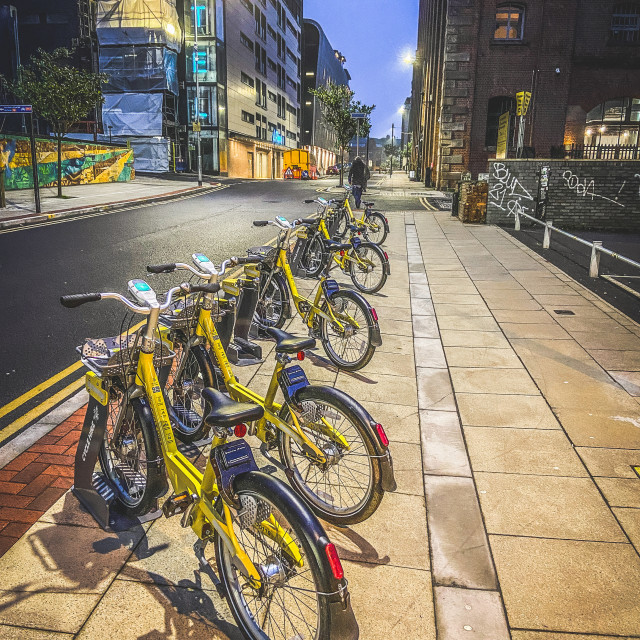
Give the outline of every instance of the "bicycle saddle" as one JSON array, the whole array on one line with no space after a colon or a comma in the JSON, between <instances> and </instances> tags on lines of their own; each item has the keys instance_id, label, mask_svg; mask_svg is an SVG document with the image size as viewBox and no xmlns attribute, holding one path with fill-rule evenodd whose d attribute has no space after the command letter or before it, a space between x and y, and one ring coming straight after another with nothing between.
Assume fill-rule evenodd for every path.
<instances>
[{"instance_id":1,"label":"bicycle saddle","mask_svg":"<svg viewBox=\"0 0 640 640\"><path fill-rule=\"evenodd\" d=\"M236 402L216 389L210 388L206 388L202 391L202 395L211 405L211 410L205 419L206 425L226 428L232 427L240 423L249 422L262 418L264 414L264 410L262 406L256 404Z\"/></svg>"},{"instance_id":2,"label":"bicycle saddle","mask_svg":"<svg viewBox=\"0 0 640 640\"><path fill-rule=\"evenodd\" d=\"M364 202L364 201L361 203L368 207L373 207L375 204L375 202Z\"/></svg>"},{"instance_id":3,"label":"bicycle saddle","mask_svg":"<svg viewBox=\"0 0 640 640\"><path fill-rule=\"evenodd\" d=\"M324 239L324 247L328 250L333 252L342 251L347 251L353 248L350 243L342 243L331 240Z\"/></svg>"},{"instance_id":4,"label":"bicycle saddle","mask_svg":"<svg viewBox=\"0 0 640 640\"><path fill-rule=\"evenodd\" d=\"M311 337L299 337L273 327L268 327L265 332L276 340L276 353L296 353L306 349L315 347L316 343L315 339Z\"/></svg>"}]
</instances>

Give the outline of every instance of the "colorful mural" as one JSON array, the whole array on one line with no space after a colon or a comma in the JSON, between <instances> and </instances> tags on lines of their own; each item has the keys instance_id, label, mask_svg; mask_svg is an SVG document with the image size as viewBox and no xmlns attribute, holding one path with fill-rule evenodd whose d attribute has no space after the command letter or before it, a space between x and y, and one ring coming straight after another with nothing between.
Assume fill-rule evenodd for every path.
<instances>
[{"instance_id":1,"label":"colorful mural","mask_svg":"<svg viewBox=\"0 0 640 640\"><path fill-rule=\"evenodd\" d=\"M119 148L92 143L62 141L62 186L97 183L129 181L135 177L133 161L133 150L129 148ZM5 179L6 190L33 188L30 142L28 137L10 136L3 137L0 133L0 167L4 167ZM57 144L55 140L38 138L36 143L38 166L38 183L43 187L57 185Z\"/></svg>"}]
</instances>

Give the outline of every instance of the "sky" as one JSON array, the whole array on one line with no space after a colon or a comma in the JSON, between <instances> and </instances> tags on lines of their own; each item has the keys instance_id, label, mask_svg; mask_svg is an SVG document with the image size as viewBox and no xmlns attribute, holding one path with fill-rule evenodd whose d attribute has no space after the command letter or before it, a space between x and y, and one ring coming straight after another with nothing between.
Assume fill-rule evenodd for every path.
<instances>
[{"instance_id":1,"label":"sky","mask_svg":"<svg viewBox=\"0 0 640 640\"><path fill-rule=\"evenodd\" d=\"M402 116L397 112L411 92L412 66L402 60L407 53L414 55L416 47L419 0L303 0L304 17L315 20L321 25L333 48L340 50L347 60L346 66L352 78L350 86L355 92L355 98L366 104L375 104L376 108L372 115L372 137L384 137L391 134L392 122L396 125L394 133L398 138Z\"/></svg>"}]
</instances>

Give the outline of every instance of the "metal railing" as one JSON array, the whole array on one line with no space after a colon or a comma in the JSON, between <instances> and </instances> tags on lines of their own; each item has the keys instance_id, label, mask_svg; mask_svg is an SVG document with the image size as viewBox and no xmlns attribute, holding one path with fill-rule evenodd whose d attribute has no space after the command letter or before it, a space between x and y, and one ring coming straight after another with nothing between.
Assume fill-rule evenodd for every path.
<instances>
[{"instance_id":1,"label":"metal railing","mask_svg":"<svg viewBox=\"0 0 640 640\"><path fill-rule=\"evenodd\" d=\"M640 159L640 147L637 145L578 145L574 144L569 148L565 148L565 158L574 159L591 159L614 160L635 160Z\"/></svg>"},{"instance_id":2,"label":"metal railing","mask_svg":"<svg viewBox=\"0 0 640 640\"><path fill-rule=\"evenodd\" d=\"M514 230L520 231L520 218L524 217L537 224L544 226L543 249L550 249L551 235L552 230L581 244L591 248L591 253L589 271L589 277L594 278L599 278L600 255L604 254L627 264L633 267L640 269L640 263L610 250L602 246L602 241L596 241L590 242L573 234L553 226L553 221L544 221L522 212L515 212L515 223Z\"/></svg>"}]
</instances>

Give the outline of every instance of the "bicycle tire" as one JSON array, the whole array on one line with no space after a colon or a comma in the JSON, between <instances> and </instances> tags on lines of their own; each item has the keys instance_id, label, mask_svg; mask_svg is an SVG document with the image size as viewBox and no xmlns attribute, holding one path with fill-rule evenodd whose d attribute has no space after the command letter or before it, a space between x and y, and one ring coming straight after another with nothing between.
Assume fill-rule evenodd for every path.
<instances>
[{"instance_id":1,"label":"bicycle tire","mask_svg":"<svg viewBox=\"0 0 640 640\"><path fill-rule=\"evenodd\" d=\"M217 387L217 381L206 349L200 345L193 346L185 351L185 342L176 337L173 342L176 352L168 382L165 388L167 405L171 407L170 416L174 434L179 441L188 444L203 439L208 432L209 428L204 422L204 418L211 410L210 404L202 395L202 390L208 387ZM180 359L186 356L187 362L183 365ZM173 376L179 371L177 379Z\"/></svg>"},{"instance_id":2,"label":"bicycle tire","mask_svg":"<svg viewBox=\"0 0 640 640\"><path fill-rule=\"evenodd\" d=\"M288 303L289 297L286 283L280 274L266 271L262 271L260 278L260 290L259 299L256 307L255 314L256 320L262 325L271 327L280 328L284 326L286 320L285 307ZM270 281L266 284L270 275L271 277Z\"/></svg>"},{"instance_id":3,"label":"bicycle tire","mask_svg":"<svg viewBox=\"0 0 640 640\"><path fill-rule=\"evenodd\" d=\"M336 342L340 337L339 331L331 326L329 321L322 317L320 321L320 333L323 346L328 357L338 368L350 371L356 371L366 366L373 356L376 348L373 342L372 327L370 321L370 312L369 308L358 293L347 290L341 290L331 295L331 302L334 313L340 321L345 310L358 325L357 329L352 323L348 323L352 335L345 337L354 340L352 348L357 351L349 351L358 357L346 359L348 345L346 343L340 347ZM323 311L328 314L328 304L326 300L323 304ZM354 341L360 336L360 346Z\"/></svg>"},{"instance_id":4,"label":"bicycle tire","mask_svg":"<svg viewBox=\"0 0 640 640\"><path fill-rule=\"evenodd\" d=\"M385 242L388 235L385 217L378 212L374 212L366 216L364 225L365 227L365 236L369 242L377 245L381 245ZM372 221L377 228L377 230L373 230L370 225Z\"/></svg>"},{"instance_id":5,"label":"bicycle tire","mask_svg":"<svg viewBox=\"0 0 640 640\"><path fill-rule=\"evenodd\" d=\"M298 392L296 399L304 408L299 421L303 430L318 448L326 452L332 451L332 457L340 459L325 469L311 462L300 447L284 431L279 434L279 450L282 462L288 469L287 476L292 486L319 518L340 526L355 524L364 521L376 511L384 495L382 484L382 466L371 439L370 426L361 420L352 406L355 400L337 389L311 385ZM330 438L311 428L312 421L305 420L304 416L318 412L322 412L325 420L339 418L340 424L333 423L351 446L345 454ZM290 411L286 404L281 413L281 418L286 419ZM356 486L360 481L366 482L366 487ZM317 420L318 414L310 417ZM306 403L311 403L313 407L308 407Z\"/></svg>"},{"instance_id":6,"label":"bicycle tire","mask_svg":"<svg viewBox=\"0 0 640 640\"><path fill-rule=\"evenodd\" d=\"M373 263L372 271L365 271L353 257L350 262L350 276L355 287L360 291L364 293L375 293L382 289L387 279L387 272L385 268L386 259L383 251L378 245L368 242L362 244L357 248L350 251L349 255L357 254L359 258L368 260Z\"/></svg>"},{"instance_id":7,"label":"bicycle tire","mask_svg":"<svg viewBox=\"0 0 640 640\"><path fill-rule=\"evenodd\" d=\"M320 594L331 588L330 570L321 560L326 554L321 541L327 539L323 528L285 484L261 472L241 474L234 482L234 488L240 499L248 497L267 505L279 523L291 536L303 555L304 566L296 571L279 546L254 526L242 528L238 519L234 520L234 530L240 544L263 576L274 566L279 568L276 581L270 583L265 579L265 587L259 593L243 587L247 581L233 565L233 558L216 531L214 542L217 567L231 612L242 633L252 640L285 640L296 637L314 640L339 640L339 636L332 632L328 600ZM275 624L271 621L274 615L282 616ZM288 614L290 610L295 612L294 619ZM262 603L268 599L270 604L266 606ZM294 597L300 597L299 601L292 601Z\"/></svg>"},{"instance_id":8,"label":"bicycle tire","mask_svg":"<svg viewBox=\"0 0 640 640\"><path fill-rule=\"evenodd\" d=\"M327 256L324 247L320 234L315 234L308 244L301 259L301 265L305 271L307 276L314 278L320 275L326 265Z\"/></svg>"},{"instance_id":9,"label":"bicycle tire","mask_svg":"<svg viewBox=\"0 0 640 640\"><path fill-rule=\"evenodd\" d=\"M345 208L341 208L337 213L337 220L334 234L334 238L341 239L345 237L347 230L349 226L350 222L349 216Z\"/></svg>"},{"instance_id":10,"label":"bicycle tire","mask_svg":"<svg viewBox=\"0 0 640 640\"><path fill-rule=\"evenodd\" d=\"M126 515L137 516L146 514L153 508L155 499L159 497L158 488L164 480L162 468L155 462L160 454L153 423L148 424L148 418L145 414L145 401L139 399L129 400L126 392L112 386L107 413L107 421L104 438L101 444L98 455L100 465L112 488L119 510ZM124 412L118 432L118 441L112 441L112 434L120 416L120 412Z\"/></svg>"}]
</instances>

